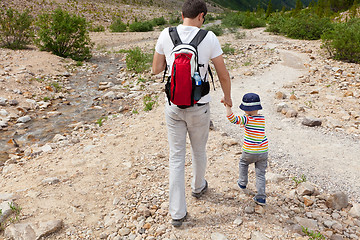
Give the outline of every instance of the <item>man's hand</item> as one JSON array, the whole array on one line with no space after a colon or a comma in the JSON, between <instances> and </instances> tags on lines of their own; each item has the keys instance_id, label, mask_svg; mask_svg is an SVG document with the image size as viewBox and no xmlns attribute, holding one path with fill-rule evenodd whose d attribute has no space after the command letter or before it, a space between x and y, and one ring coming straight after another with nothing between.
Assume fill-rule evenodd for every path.
<instances>
[{"instance_id":1,"label":"man's hand","mask_svg":"<svg viewBox=\"0 0 360 240\"><path fill-rule=\"evenodd\" d=\"M224 97L221 99L221 103L222 103L226 106L232 107L232 99L228 99Z\"/></svg>"}]
</instances>

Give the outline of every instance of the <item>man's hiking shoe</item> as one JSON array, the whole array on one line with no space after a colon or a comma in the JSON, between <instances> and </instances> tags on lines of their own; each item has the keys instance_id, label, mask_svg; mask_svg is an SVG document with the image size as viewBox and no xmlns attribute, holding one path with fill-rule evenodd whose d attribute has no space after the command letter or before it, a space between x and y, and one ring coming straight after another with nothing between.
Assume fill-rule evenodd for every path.
<instances>
[{"instance_id":1,"label":"man's hiking shoe","mask_svg":"<svg viewBox=\"0 0 360 240\"><path fill-rule=\"evenodd\" d=\"M243 185L239 185L241 184L237 183L240 188L242 189L246 189L246 184L245 186Z\"/></svg>"},{"instance_id":2,"label":"man's hiking shoe","mask_svg":"<svg viewBox=\"0 0 360 240\"><path fill-rule=\"evenodd\" d=\"M205 185L203 189L198 193L192 192L192 196L196 198L200 198L207 190L208 188L208 184L206 180L205 181Z\"/></svg>"},{"instance_id":3,"label":"man's hiking shoe","mask_svg":"<svg viewBox=\"0 0 360 240\"><path fill-rule=\"evenodd\" d=\"M258 198L254 197L253 200L254 200L256 204L263 206L267 205L266 204L266 199L262 198Z\"/></svg>"},{"instance_id":4,"label":"man's hiking shoe","mask_svg":"<svg viewBox=\"0 0 360 240\"><path fill-rule=\"evenodd\" d=\"M186 219L188 215L188 213L186 213L186 214L183 218L179 219L172 219L171 224L175 227L180 227L182 224Z\"/></svg>"}]
</instances>

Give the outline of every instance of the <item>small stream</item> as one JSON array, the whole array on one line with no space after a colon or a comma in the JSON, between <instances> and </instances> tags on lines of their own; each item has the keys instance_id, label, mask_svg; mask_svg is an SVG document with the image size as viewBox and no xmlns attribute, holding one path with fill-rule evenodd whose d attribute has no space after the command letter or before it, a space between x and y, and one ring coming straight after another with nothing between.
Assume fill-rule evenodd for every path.
<instances>
[{"instance_id":1,"label":"small stream","mask_svg":"<svg viewBox=\"0 0 360 240\"><path fill-rule=\"evenodd\" d=\"M90 61L91 66L97 64L97 68L87 71L79 71L71 76L69 78L71 90L69 95L64 99L58 99L52 102L52 105L44 111L36 110L36 117L29 122L21 126L9 126L6 131L2 131L0 135L0 165L8 159L10 153L15 153L20 150L15 145L16 142L21 149L35 143L44 144L49 141L57 134L63 134L72 130L69 125L80 122L87 123L93 123L102 116L108 115L110 113L118 111L119 105L119 101L104 101L100 98L104 95L104 91L97 90L100 82L113 82L115 85L120 83L116 76L121 68L125 67L125 63L120 62L120 58L115 57L95 56ZM62 114L44 119L43 116L51 111L56 111Z\"/></svg>"}]
</instances>

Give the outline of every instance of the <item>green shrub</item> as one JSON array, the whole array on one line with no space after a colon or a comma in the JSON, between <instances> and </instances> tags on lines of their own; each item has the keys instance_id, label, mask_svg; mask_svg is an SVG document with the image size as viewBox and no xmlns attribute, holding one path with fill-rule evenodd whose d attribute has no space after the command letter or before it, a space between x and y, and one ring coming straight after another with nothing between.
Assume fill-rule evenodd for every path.
<instances>
[{"instance_id":1,"label":"green shrub","mask_svg":"<svg viewBox=\"0 0 360 240\"><path fill-rule=\"evenodd\" d=\"M235 48L233 48L232 49L231 44L227 43L223 46L222 47L223 53L226 54L234 54L235 52Z\"/></svg>"},{"instance_id":2,"label":"green shrub","mask_svg":"<svg viewBox=\"0 0 360 240\"><path fill-rule=\"evenodd\" d=\"M241 12L234 12L236 13L231 12L230 13L226 13L222 18L222 24L227 27L238 27L242 26L243 21L245 17L245 14Z\"/></svg>"},{"instance_id":3,"label":"green shrub","mask_svg":"<svg viewBox=\"0 0 360 240\"><path fill-rule=\"evenodd\" d=\"M206 15L206 21L208 22L209 21L210 22L216 20L216 17L209 13Z\"/></svg>"},{"instance_id":4,"label":"green shrub","mask_svg":"<svg viewBox=\"0 0 360 240\"><path fill-rule=\"evenodd\" d=\"M181 21L179 13L178 13L174 12L176 13L171 13L170 15L169 24L173 25L175 24L179 24Z\"/></svg>"},{"instance_id":5,"label":"green shrub","mask_svg":"<svg viewBox=\"0 0 360 240\"><path fill-rule=\"evenodd\" d=\"M260 27L265 27L266 25L266 23L264 19L256 17L254 14L250 14L245 16L242 22L242 26L247 29L250 29Z\"/></svg>"},{"instance_id":6,"label":"green shrub","mask_svg":"<svg viewBox=\"0 0 360 240\"><path fill-rule=\"evenodd\" d=\"M132 32L144 32L153 31L153 26L151 22L150 21L146 21L144 22L133 22L133 23L129 25L129 30Z\"/></svg>"},{"instance_id":7,"label":"green shrub","mask_svg":"<svg viewBox=\"0 0 360 240\"><path fill-rule=\"evenodd\" d=\"M121 18L116 18L109 27L112 32L125 32L127 30L127 26L126 24L122 22Z\"/></svg>"},{"instance_id":8,"label":"green shrub","mask_svg":"<svg viewBox=\"0 0 360 240\"><path fill-rule=\"evenodd\" d=\"M143 98L143 102L145 106L144 109L144 111L151 111L156 103L157 97L156 95L154 100L151 96L152 95L145 95Z\"/></svg>"},{"instance_id":9,"label":"green shrub","mask_svg":"<svg viewBox=\"0 0 360 240\"><path fill-rule=\"evenodd\" d=\"M267 23L268 23L265 31L270 32L277 34L283 33L284 25L286 20L285 17L279 14L273 14L267 19Z\"/></svg>"},{"instance_id":10,"label":"green shrub","mask_svg":"<svg viewBox=\"0 0 360 240\"><path fill-rule=\"evenodd\" d=\"M319 232L313 231L308 229L308 228L301 226L302 228L302 232L309 237L309 240L322 240L326 238Z\"/></svg>"},{"instance_id":11,"label":"green shrub","mask_svg":"<svg viewBox=\"0 0 360 240\"><path fill-rule=\"evenodd\" d=\"M164 17L158 17L160 18L156 18L152 19L152 25L157 26L165 25L166 23L166 21Z\"/></svg>"},{"instance_id":12,"label":"green shrub","mask_svg":"<svg viewBox=\"0 0 360 240\"><path fill-rule=\"evenodd\" d=\"M135 73L139 73L149 69L150 65L150 64L152 61L152 54L143 53L139 47L135 47L137 48L131 49L129 50L127 55L126 56L126 65L128 69L137 72Z\"/></svg>"},{"instance_id":13,"label":"green shrub","mask_svg":"<svg viewBox=\"0 0 360 240\"><path fill-rule=\"evenodd\" d=\"M33 33L31 26L33 19L29 14L29 10L25 10L24 12L20 13L16 10L10 8L6 11L2 10L0 12L0 46L12 49L22 49L26 47L26 45L30 44Z\"/></svg>"},{"instance_id":14,"label":"green shrub","mask_svg":"<svg viewBox=\"0 0 360 240\"><path fill-rule=\"evenodd\" d=\"M36 41L41 50L49 51L61 57L69 57L77 61L87 60L91 58L91 54L90 49L92 45L89 35L88 28L88 24L84 18L79 16L69 14L68 12L58 8L50 14L45 13L40 15L36 25L39 27L38 34Z\"/></svg>"},{"instance_id":15,"label":"green shrub","mask_svg":"<svg viewBox=\"0 0 360 240\"><path fill-rule=\"evenodd\" d=\"M323 32L333 27L331 23L329 18L320 18L319 16L312 14L298 14L297 16L286 19L283 26L282 32L286 34L287 36L291 38L311 40L315 40L320 39Z\"/></svg>"},{"instance_id":16,"label":"green shrub","mask_svg":"<svg viewBox=\"0 0 360 240\"><path fill-rule=\"evenodd\" d=\"M212 26L208 26L206 29L206 30L214 32L215 35L217 36L221 36L223 33L223 29L221 25L210 25Z\"/></svg>"},{"instance_id":17,"label":"green shrub","mask_svg":"<svg viewBox=\"0 0 360 240\"><path fill-rule=\"evenodd\" d=\"M322 39L323 42L322 47L326 48L332 56L334 58L340 60L346 60L351 62L360 63L360 31L359 33L360 25L360 18L356 19L352 19L348 22L344 23L339 23L334 26L334 29L328 31L323 34Z\"/></svg>"},{"instance_id":18,"label":"green shrub","mask_svg":"<svg viewBox=\"0 0 360 240\"><path fill-rule=\"evenodd\" d=\"M104 32L105 31L105 27L101 25L97 25L95 26L91 26L90 29L91 32Z\"/></svg>"}]
</instances>

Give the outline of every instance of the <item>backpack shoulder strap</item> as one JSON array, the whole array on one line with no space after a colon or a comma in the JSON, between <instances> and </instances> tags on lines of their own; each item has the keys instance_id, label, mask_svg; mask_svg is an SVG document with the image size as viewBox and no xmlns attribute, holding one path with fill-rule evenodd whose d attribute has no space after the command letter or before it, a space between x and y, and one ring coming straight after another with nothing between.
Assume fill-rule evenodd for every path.
<instances>
[{"instance_id":1,"label":"backpack shoulder strap","mask_svg":"<svg viewBox=\"0 0 360 240\"><path fill-rule=\"evenodd\" d=\"M172 41L174 45L174 47L180 44L182 44L182 42L177 31L177 28L175 27L169 27L169 34Z\"/></svg>"},{"instance_id":2,"label":"backpack shoulder strap","mask_svg":"<svg viewBox=\"0 0 360 240\"><path fill-rule=\"evenodd\" d=\"M194 37L190 43L190 45L195 46L193 47L197 47L202 41L205 37L207 35L208 31L203 29L200 29L197 33L195 37Z\"/></svg>"}]
</instances>

